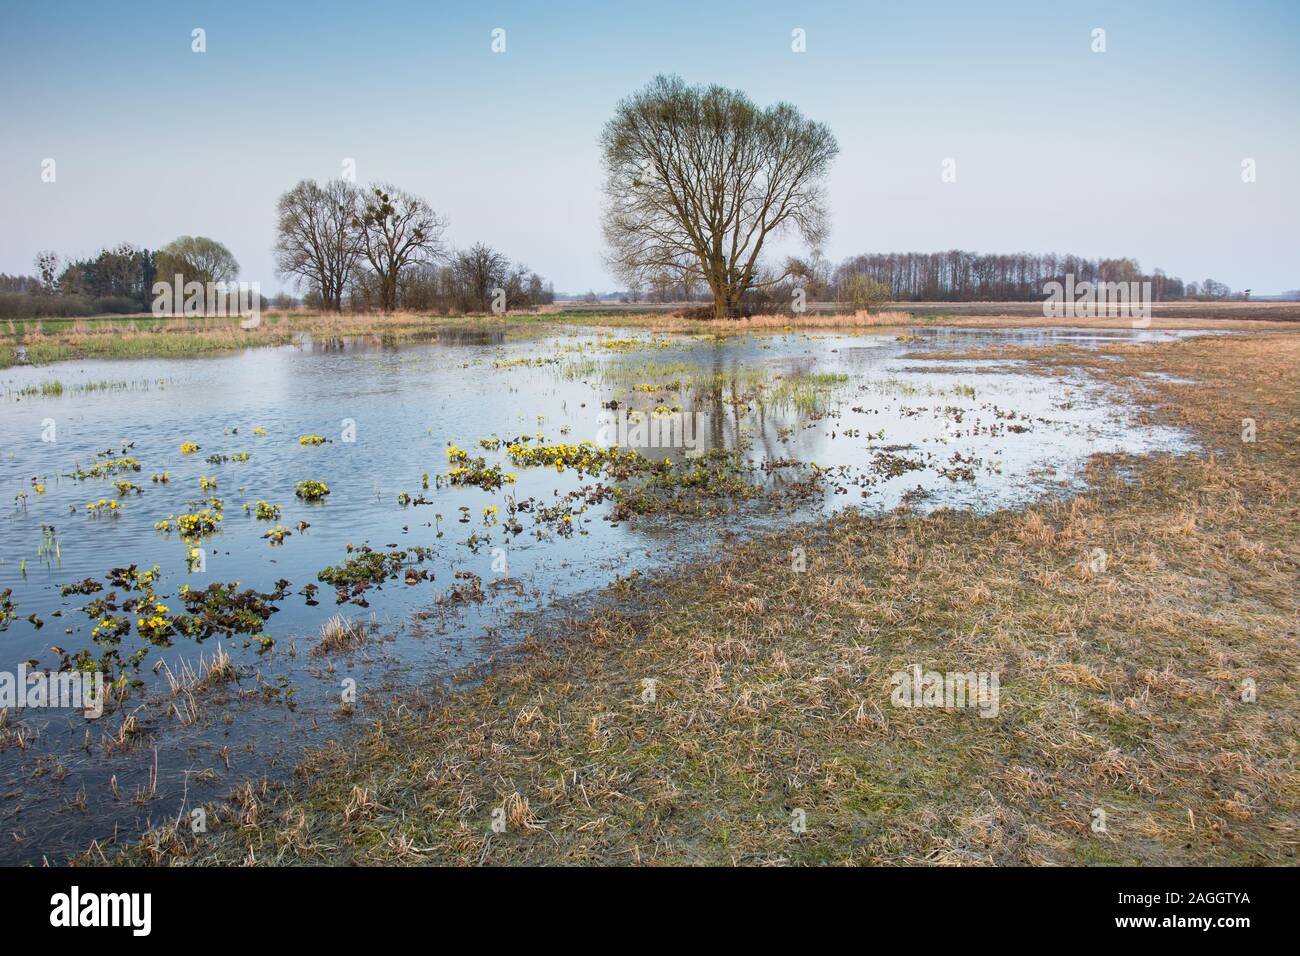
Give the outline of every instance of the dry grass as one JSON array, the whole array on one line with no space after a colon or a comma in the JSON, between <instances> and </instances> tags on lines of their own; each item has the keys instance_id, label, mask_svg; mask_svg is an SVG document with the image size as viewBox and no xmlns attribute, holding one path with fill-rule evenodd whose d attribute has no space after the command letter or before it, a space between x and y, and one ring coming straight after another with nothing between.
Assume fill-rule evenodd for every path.
<instances>
[{"instance_id":1,"label":"dry grass","mask_svg":"<svg viewBox=\"0 0 1300 956\"><path fill-rule=\"evenodd\" d=\"M598 328L641 328L664 333L738 333L877 328L882 330L927 325L982 328L1055 327L1064 324L1074 328L1125 329L1133 325L1127 318L1070 319L1066 322L1043 318L1039 303L899 303L880 313L765 315L738 320L691 319L662 312L623 309L616 312L565 311L563 306L501 316L433 316L417 313L324 315L267 311L256 328L241 329L238 318L154 318L11 320L0 328L0 369L16 362L16 346L26 347L27 361L38 365L78 358L182 357L288 344L301 337L367 339L391 343L434 339L440 330L497 330L513 335L535 335L576 325ZM1292 303L1161 303L1151 329L1276 330L1284 320L1296 320L1300 307Z\"/></svg>"},{"instance_id":2,"label":"dry grass","mask_svg":"<svg viewBox=\"0 0 1300 956\"><path fill-rule=\"evenodd\" d=\"M122 861L181 863L1008 864L1294 864L1300 818L1297 780L1300 529L1295 480L1300 460L1300 335L1109 348L1125 361L1084 366L1132 391L1147 416L1191 428L1206 451L1180 458L1094 457L1087 493L1017 512L842 517L739 545L709 564L683 569L647 588L635 610L596 611L561 639L527 640L521 660L431 704L424 692L373 719L362 737L309 755L292 784L265 792L252 819L237 801L202 838L156 833L119 851ZM999 671L1000 714L987 720L970 710L892 707L889 677L916 664L938 671ZM1070 360L1048 349L1034 357L1047 375ZM1192 386L1140 378L1153 370L1199 380ZM1240 421L1256 419L1258 443L1241 443ZM806 549L807 573L791 571L790 548ZM1089 562L1097 548L1107 553L1104 569Z\"/></svg>"},{"instance_id":3,"label":"dry grass","mask_svg":"<svg viewBox=\"0 0 1300 956\"><path fill-rule=\"evenodd\" d=\"M367 629L364 624L352 621L336 614L330 617L321 627L319 640L309 653L316 655L327 655L347 652L364 642L367 634Z\"/></svg>"}]
</instances>

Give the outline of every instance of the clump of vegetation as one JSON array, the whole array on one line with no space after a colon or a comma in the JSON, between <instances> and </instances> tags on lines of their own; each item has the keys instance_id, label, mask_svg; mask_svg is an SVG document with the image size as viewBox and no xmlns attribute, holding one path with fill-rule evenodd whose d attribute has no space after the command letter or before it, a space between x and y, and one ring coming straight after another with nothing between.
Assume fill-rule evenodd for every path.
<instances>
[{"instance_id":1,"label":"clump of vegetation","mask_svg":"<svg viewBox=\"0 0 1300 956\"><path fill-rule=\"evenodd\" d=\"M138 472L142 470L140 463L133 457L125 456L101 461L88 468L79 467L73 472L65 476L78 480L84 480L92 478L102 478L129 471Z\"/></svg>"},{"instance_id":2,"label":"clump of vegetation","mask_svg":"<svg viewBox=\"0 0 1300 956\"><path fill-rule=\"evenodd\" d=\"M752 469L738 450L712 449L698 457L677 463L668 460L643 466L645 481L630 487L616 486L613 491L614 505L610 517L614 521L663 512L700 515L730 509L736 502L754 497L762 488L753 478Z\"/></svg>"},{"instance_id":3,"label":"clump of vegetation","mask_svg":"<svg viewBox=\"0 0 1300 956\"><path fill-rule=\"evenodd\" d=\"M239 582L223 583L215 582L202 590L195 590L183 585L180 594L190 617L176 622L182 631L188 635L202 638L217 633L232 634L237 633L257 635L263 632L266 621L277 611L276 602L283 600L289 583L281 579L273 592L259 592L252 589L238 590Z\"/></svg>"},{"instance_id":4,"label":"clump of vegetation","mask_svg":"<svg viewBox=\"0 0 1300 956\"><path fill-rule=\"evenodd\" d=\"M16 606L12 599L12 587L0 591L0 631L7 629L10 623L14 618L16 614Z\"/></svg>"},{"instance_id":5,"label":"clump of vegetation","mask_svg":"<svg viewBox=\"0 0 1300 956\"><path fill-rule=\"evenodd\" d=\"M195 541L216 533L220 528L223 516L218 508L208 507L195 512L169 516L166 520L155 523L155 529L165 533L175 529L184 541Z\"/></svg>"},{"instance_id":6,"label":"clump of vegetation","mask_svg":"<svg viewBox=\"0 0 1300 956\"><path fill-rule=\"evenodd\" d=\"M366 629L364 625L347 619L337 614L328 619L322 626L318 643L312 648L311 653L318 655L346 652L362 642L366 635Z\"/></svg>"},{"instance_id":7,"label":"clump of vegetation","mask_svg":"<svg viewBox=\"0 0 1300 956\"><path fill-rule=\"evenodd\" d=\"M295 496L308 501L319 500L330 494L330 489L322 482L314 480L304 480L297 483L295 487Z\"/></svg>"},{"instance_id":8,"label":"clump of vegetation","mask_svg":"<svg viewBox=\"0 0 1300 956\"><path fill-rule=\"evenodd\" d=\"M261 500L256 503L255 510L255 517L260 520L277 521L281 518L283 507ZM245 509L248 510L249 506L245 504Z\"/></svg>"},{"instance_id":9,"label":"clump of vegetation","mask_svg":"<svg viewBox=\"0 0 1300 956\"><path fill-rule=\"evenodd\" d=\"M328 566L317 574L318 580L335 587L337 604L349 601L362 607L369 606L363 595L370 587L378 587L388 580L403 576L408 584L432 579L433 574L413 566L432 558L432 549L416 546L407 549L379 551L363 544L353 556L336 566Z\"/></svg>"},{"instance_id":10,"label":"clump of vegetation","mask_svg":"<svg viewBox=\"0 0 1300 956\"><path fill-rule=\"evenodd\" d=\"M496 490L508 483L515 483L516 475L503 472L499 464L488 465L484 457L472 457L462 449L452 445L447 450L448 459L453 465L446 474L439 478L439 483L445 480L449 485L457 486L462 485L475 486L487 490Z\"/></svg>"},{"instance_id":11,"label":"clump of vegetation","mask_svg":"<svg viewBox=\"0 0 1300 956\"><path fill-rule=\"evenodd\" d=\"M887 479L897 478L911 471L923 470L926 466L924 461L890 452L884 451L879 451L874 454L872 461L872 468L880 476Z\"/></svg>"},{"instance_id":12,"label":"clump of vegetation","mask_svg":"<svg viewBox=\"0 0 1300 956\"><path fill-rule=\"evenodd\" d=\"M62 596L67 596L75 594L80 595L86 595L99 592L104 588L100 582L88 577L79 582L65 584L60 586L60 592Z\"/></svg>"},{"instance_id":13,"label":"clump of vegetation","mask_svg":"<svg viewBox=\"0 0 1300 956\"><path fill-rule=\"evenodd\" d=\"M510 359L493 361L494 367L501 369L519 367L540 367L557 363L562 359L558 356L546 357L541 355L536 357L518 357Z\"/></svg>"},{"instance_id":14,"label":"clump of vegetation","mask_svg":"<svg viewBox=\"0 0 1300 956\"><path fill-rule=\"evenodd\" d=\"M562 443L552 445L511 443L506 450L514 464L521 467L553 467L559 473L570 467L581 473L597 474L612 466L622 464L636 463L642 458L635 450L621 451L617 448L601 448L588 440L577 444Z\"/></svg>"},{"instance_id":15,"label":"clump of vegetation","mask_svg":"<svg viewBox=\"0 0 1300 956\"><path fill-rule=\"evenodd\" d=\"M268 540L273 545L278 545L283 544L284 538L291 535L292 532L287 529L282 525L277 524L274 528L267 530L261 537Z\"/></svg>"}]
</instances>

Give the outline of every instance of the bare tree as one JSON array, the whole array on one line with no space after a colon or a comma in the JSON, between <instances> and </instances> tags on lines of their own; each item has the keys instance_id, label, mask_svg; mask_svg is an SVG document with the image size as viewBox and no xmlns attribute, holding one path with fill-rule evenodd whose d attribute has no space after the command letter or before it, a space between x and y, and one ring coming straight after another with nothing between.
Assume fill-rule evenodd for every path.
<instances>
[{"instance_id":1,"label":"bare tree","mask_svg":"<svg viewBox=\"0 0 1300 956\"><path fill-rule=\"evenodd\" d=\"M42 251L37 254L34 261L40 280L40 293L47 295L53 295L58 289L58 277L60 270L60 257L55 251Z\"/></svg>"},{"instance_id":2,"label":"bare tree","mask_svg":"<svg viewBox=\"0 0 1300 956\"><path fill-rule=\"evenodd\" d=\"M372 268L378 283L380 310L390 312L395 309L401 273L405 268L445 257L441 239L446 223L423 199L386 184L371 187L361 211L353 220L362 252Z\"/></svg>"},{"instance_id":3,"label":"bare tree","mask_svg":"<svg viewBox=\"0 0 1300 956\"><path fill-rule=\"evenodd\" d=\"M460 306L467 311L487 312L490 308L490 301L495 288L505 288L510 265L507 257L483 243L477 243L468 249L457 252L451 261L456 285L462 299Z\"/></svg>"},{"instance_id":4,"label":"bare tree","mask_svg":"<svg viewBox=\"0 0 1300 956\"><path fill-rule=\"evenodd\" d=\"M303 281L320 296L321 307L328 311L341 311L344 291L350 275L360 255L360 237L352 224L359 211L359 193L353 185L341 179L327 181L323 187L311 180L303 180L282 195L278 203L277 241L273 251L280 276L293 276Z\"/></svg>"},{"instance_id":5,"label":"bare tree","mask_svg":"<svg viewBox=\"0 0 1300 956\"><path fill-rule=\"evenodd\" d=\"M767 281L759 276L759 256L768 237L792 227L811 245L820 245L828 228L821 183L839 147L827 126L805 119L793 106L783 103L760 109L742 93L717 86L691 87L678 77L659 76L641 91L620 103L614 118L605 125L601 141L606 177L605 239L611 248L610 265L628 284L649 281L664 271L682 277L693 263L713 295L717 317L737 315L744 292ZM775 273L769 280L777 283L786 277Z\"/></svg>"}]
</instances>

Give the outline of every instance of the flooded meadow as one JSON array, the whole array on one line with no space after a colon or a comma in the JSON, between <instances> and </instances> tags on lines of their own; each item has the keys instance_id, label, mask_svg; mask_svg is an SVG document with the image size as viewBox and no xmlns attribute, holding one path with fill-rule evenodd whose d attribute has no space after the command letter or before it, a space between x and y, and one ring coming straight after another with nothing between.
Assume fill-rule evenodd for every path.
<instances>
[{"instance_id":1,"label":"flooded meadow","mask_svg":"<svg viewBox=\"0 0 1300 956\"><path fill-rule=\"evenodd\" d=\"M1022 372L1014 360L979 358L983 346L1167 342L1181 333L1148 331L924 329L876 334L681 335L551 328L520 334L443 331L424 342L396 345L370 337L313 341L197 359L69 362L0 372L0 507L0 673L98 671L105 681L104 713L93 720L70 708L8 706L0 720L3 862L59 862L99 841L188 817L194 807L288 772L303 747L358 731L356 718L400 688L443 692L525 639L546 640L549 622L621 598L607 587L720 553L737 536L852 510L1009 509L1080 487L1089 455L1184 451L1190 439L1175 428L1148 424L1103 383L1078 372L1053 377Z\"/></svg>"}]
</instances>

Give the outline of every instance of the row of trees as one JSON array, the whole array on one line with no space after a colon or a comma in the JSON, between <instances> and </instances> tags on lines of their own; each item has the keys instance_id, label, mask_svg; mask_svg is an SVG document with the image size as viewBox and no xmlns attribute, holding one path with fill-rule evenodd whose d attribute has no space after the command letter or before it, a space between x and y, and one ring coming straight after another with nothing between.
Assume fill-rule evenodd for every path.
<instances>
[{"instance_id":1,"label":"row of trees","mask_svg":"<svg viewBox=\"0 0 1300 956\"><path fill-rule=\"evenodd\" d=\"M336 179L323 184L304 179L280 196L277 206L276 268L281 276L293 279L305 292L305 302L327 311L339 311L346 307L387 312L400 308L419 311L470 312L531 308L554 301L553 290L540 276L481 242L458 252L443 243L446 221L423 199L385 182L362 190L346 180Z\"/></svg>"},{"instance_id":2,"label":"row of trees","mask_svg":"<svg viewBox=\"0 0 1300 956\"><path fill-rule=\"evenodd\" d=\"M1043 284L1073 274L1076 281L1150 281L1154 300L1195 299L1227 299L1235 296L1227 285L1212 279L1188 283L1159 269L1146 273L1134 258L1092 259L1071 255L986 254L957 250L935 253L891 253L854 255L836 267L815 251L810 257L789 257L779 272L757 272L760 279L741 297L741 311L751 312L770 307L786 312L796 289L801 289L808 301L839 303L850 309L869 308L886 301L1038 301L1044 297ZM675 274L659 271L644 284L629 289L626 300L664 303L712 300L713 295L697 269L687 266Z\"/></svg>"},{"instance_id":3,"label":"row of trees","mask_svg":"<svg viewBox=\"0 0 1300 956\"><path fill-rule=\"evenodd\" d=\"M153 286L156 281L173 281L177 273L187 281L214 282L232 281L239 273L239 264L229 250L218 241L199 236L181 236L154 252L125 242L86 258L64 260L54 251L43 251L35 257L36 276L0 276L0 317L76 316L109 313L125 314L148 311L153 300Z\"/></svg>"},{"instance_id":4,"label":"row of trees","mask_svg":"<svg viewBox=\"0 0 1300 956\"><path fill-rule=\"evenodd\" d=\"M396 309L463 313L532 308L555 301L553 288L539 276L482 242L461 250L449 249L443 241L446 223L423 199L385 183L362 190L342 179L321 184L305 179L282 195L277 205L277 237L274 252L278 274L297 283L306 306L326 311L355 310L391 312ZM0 276L0 317L76 316L109 313L126 314L150 310L155 281L231 282L239 275L240 265L224 244L205 237L182 236L155 252L124 243L90 257L63 262L55 252L41 252L35 260L36 276ZM283 294L264 304L289 307L296 303L293 297Z\"/></svg>"},{"instance_id":5,"label":"row of trees","mask_svg":"<svg viewBox=\"0 0 1300 956\"><path fill-rule=\"evenodd\" d=\"M1233 294L1227 286L1210 278L1199 284L1187 283L1158 269L1146 274L1134 258L1092 259L1071 255L1016 253L1012 254L981 254L958 249L935 253L895 253L859 255L846 260L832 272L821 273L821 277L829 286L840 287L857 275L884 285L894 301L1032 301L1042 299L1044 283L1063 280L1068 273L1078 282L1150 282L1154 300L1190 298L1228 298Z\"/></svg>"}]
</instances>

